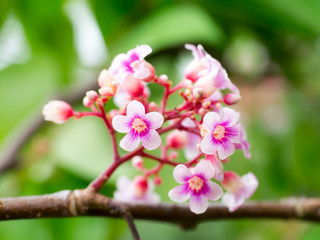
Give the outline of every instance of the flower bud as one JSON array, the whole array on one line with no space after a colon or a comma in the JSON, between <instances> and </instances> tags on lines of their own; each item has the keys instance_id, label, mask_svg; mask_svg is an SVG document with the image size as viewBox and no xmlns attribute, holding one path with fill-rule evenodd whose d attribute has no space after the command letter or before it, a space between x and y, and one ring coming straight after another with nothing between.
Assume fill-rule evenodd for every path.
<instances>
[{"instance_id":1,"label":"flower bud","mask_svg":"<svg viewBox=\"0 0 320 240\"><path fill-rule=\"evenodd\" d=\"M211 103L211 101L207 100L202 103L202 107L206 109L210 107Z\"/></svg>"},{"instance_id":2,"label":"flower bud","mask_svg":"<svg viewBox=\"0 0 320 240\"><path fill-rule=\"evenodd\" d=\"M67 103L63 101L55 100L53 101L51 101L43 107L43 108L42 114L44 115L44 119L48 121L51 121L57 124L61 124L68 120L68 119L74 115L74 113L72 107Z\"/></svg>"},{"instance_id":3,"label":"flower bud","mask_svg":"<svg viewBox=\"0 0 320 240\"><path fill-rule=\"evenodd\" d=\"M204 96L204 90L201 88L197 88L199 87L195 88L194 87L192 94L193 92L193 97L196 99L202 99Z\"/></svg>"},{"instance_id":4,"label":"flower bud","mask_svg":"<svg viewBox=\"0 0 320 240\"><path fill-rule=\"evenodd\" d=\"M147 191L149 186L146 177L142 176L136 176L133 181L133 191L135 196L139 198L143 197Z\"/></svg>"},{"instance_id":5,"label":"flower bud","mask_svg":"<svg viewBox=\"0 0 320 240\"><path fill-rule=\"evenodd\" d=\"M173 152L170 152L168 156L169 160L173 160L177 159L178 155L179 154L175 151L171 151Z\"/></svg>"},{"instance_id":6,"label":"flower bud","mask_svg":"<svg viewBox=\"0 0 320 240\"><path fill-rule=\"evenodd\" d=\"M100 94L101 95L105 97L110 97L115 95L115 92L113 88L111 87L103 87L98 90Z\"/></svg>"},{"instance_id":7,"label":"flower bud","mask_svg":"<svg viewBox=\"0 0 320 240\"><path fill-rule=\"evenodd\" d=\"M234 172L230 171L226 171L225 173L224 171L224 179L222 183L221 183L222 185L227 191L232 193L236 191L241 188L243 184L240 176Z\"/></svg>"},{"instance_id":8,"label":"flower bud","mask_svg":"<svg viewBox=\"0 0 320 240\"><path fill-rule=\"evenodd\" d=\"M140 170L144 169L143 165L143 161L142 157L138 156L136 156L132 158L132 166L138 170Z\"/></svg>"},{"instance_id":9,"label":"flower bud","mask_svg":"<svg viewBox=\"0 0 320 240\"><path fill-rule=\"evenodd\" d=\"M122 87L125 91L127 93L133 98L136 98L142 96L144 93L144 85L141 80L132 76L128 76L122 85Z\"/></svg>"},{"instance_id":10,"label":"flower bud","mask_svg":"<svg viewBox=\"0 0 320 240\"><path fill-rule=\"evenodd\" d=\"M225 104L226 103L228 105L233 105L237 103L237 102L241 100L241 96L237 94L232 93L228 93L224 96L223 100Z\"/></svg>"},{"instance_id":11,"label":"flower bud","mask_svg":"<svg viewBox=\"0 0 320 240\"><path fill-rule=\"evenodd\" d=\"M211 74L209 74L205 76L198 79L198 80L194 85L194 89L199 88L203 90L203 94L202 97L208 97L216 91L216 87L214 85L214 79Z\"/></svg>"},{"instance_id":12,"label":"flower bud","mask_svg":"<svg viewBox=\"0 0 320 240\"><path fill-rule=\"evenodd\" d=\"M155 102L151 102L149 105L149 110L152 111L159 111L159 108Z\"/></svg>"},{"instance_id":13,"label":"flower bud","mask_svg":"<svg viewBox=\"0 0 320 240\"><path fill-rule=\"evenodd\" d=\"M160 176L156 175L154 179L155 186L156 185L161 185L162 183L162 178Z\"/></svg>"},{"instance_id":14,"label":"flower bud","mask_svg":"<svg viewBox=\"0 0 320 240\"><path fill-rule=\"evenodd\" d=\"M94 102L90 101L88 97L86 95L83 99L83 105L86 107L90 107L93 103Z\"/></svg>"},{"instance_id":15,"label":"flower bud","mask_svg":"<svg viewBox=\"0 0 320 240\"><path fill-rule=\"evenodd\" d=\"M208 110L203 108L200 108L198 112L199 114L203 116L204 115L208 112Z\"/></svg>"},{"instance_id":16,"label":"flower bud","mask_svg":"<svg viewBox=\"0 0 320 240\"><path fill-rule=\"evenodd\" d=\"M86 96L88 99L89 100L92 102L96 101L99 96L98 95L96 91L92 90L86 92Z\"/></svg>"},{"instance_id":17,"label":"flower bud","mask_svg":"<svg viewBox=\"0 0 320 240\"><path fill-rule=\"evenodd\" d=\"M184 78L187 79L191 80L192 82L196 82L200 77L207 73L207 67L203 65L203 64L200 59L195 59L188 64L184 72Z\"/></svg>"},{"instance_id":18,"label":"flower bud","mask_svg":"<svg viewBox=\"0 0 320 240\"><path fill-rule=\"evenodd\" d=\"M153 66L148 62L147 61L143 61L143 64L144 68L148 70L149 72L148 76L146 78L140 79L145 82L149 82L155 79L155 70Z\"/></svg>"},{"instance_id":19,"label":"flower bud","mask_svg":"<svg viewBox=\"0 0 320 240\"><path fill-rule=\"evenodd\" d=\"M119 110L115 109L114 109L109 112L111 118L115 117L116 116L121 114L121 112Z\"/></svg>"},{"instance_id":20,"label":"flower bud","mask_svg":"<svg viewBox=\"0 0 320 240\"><path fill-rule=\"evenodd\" d=\"M98 78L98 83L101 88L104 87L110 87L112 84L112 82L116 82L116 78L115 77L112 73L105 69L100 73L100 74Z\"/></svg>"},{"instance_id":21,"label":"flower bud","mask_svg":"<svg viewBox=\"0 0 320 240\"><path fill-rule=\"evenodd\" d=\"M160 75L158 79L158 83L162 85L167 85L169 83L168 76L164 74L162 75Z\"/></svg>"},{"instance_id":22,"label":"flower bud","mask_svg":"<svg viewBox=\"0 0 320 240\"><path fill-rule=\"evenodd\" d=\"M180 149L184 147L188 142L188 136L186 132L184 131L174 130L168 135L166 139L168 147L175 149Z\"/></svg>"}]
</instances>

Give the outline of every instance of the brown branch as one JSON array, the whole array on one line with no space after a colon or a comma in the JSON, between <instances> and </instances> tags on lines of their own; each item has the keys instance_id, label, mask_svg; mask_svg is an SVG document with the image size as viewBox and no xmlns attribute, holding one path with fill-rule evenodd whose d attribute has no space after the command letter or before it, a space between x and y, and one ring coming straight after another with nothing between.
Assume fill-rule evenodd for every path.
<instances>
[{"instance_id":1,"label":"brown branch","mask_svg":"<svg viewBox=\"0 0 320 240\"><path fill-rule=\"evenodd\" d=\"M119 217L123 217L126 211L131 214L133 218L175 223L180 225L185 228L191 228L203 221L222 219L252 218L261 219L265 218L284 219L293 219L313 221L320 221L320 198L292 198L279 201L270 201L250 202L245 204L235 212L231 213L222 204L216 203L210 205L205 213L198 215L192 213L187 205L165 204L124 204L113 200L95 192L91 189L71 191L67 190L47 195L11 198L4 198L0 199L0 220L38 218L61 217L90 216Z\"/></svg>"}]
</instances>

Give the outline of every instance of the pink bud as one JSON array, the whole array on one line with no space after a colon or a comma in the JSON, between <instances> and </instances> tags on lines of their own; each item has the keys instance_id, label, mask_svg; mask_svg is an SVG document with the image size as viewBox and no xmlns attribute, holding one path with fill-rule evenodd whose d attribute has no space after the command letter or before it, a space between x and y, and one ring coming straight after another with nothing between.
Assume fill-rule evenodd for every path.
<instances>
[{"instance_id":1,"label":"pink bud","mask_svg":"<svg viewBox=\"0 0 320 240\"><path fill-rule=\"evenodd\" d=\"M115 77L112 73L105 69L100 73L100 74L98 78L98 83L101 88L104 87L110 87L112 84L112 82L116 82L116 78Z\"/></svg>"},{"instance_id":2,"label":"pink bud","mask_svg":"<svg viewBox=\"0 0 320 240\"><path fill-rule=\"evenodd\" d=\"M183 79L183 84L184 88L188 88L188 89L192 88L192 86L193 84L191 80L185 79L184 81Z\"/></svg>"},{"instance_id":3,"label":"pink bud","mask_svg":"<svg viewBox=\"0 0 320 240\"><path fill-rule=\"evenodd\" d=\"M179 154L175 151L171 151L173 152L170 152L168 157L170 160L174 160L177 159L178 155Z\"/></svg>"},{"instance_id":4,"label":"pink bud","mask_svg":"<svg viewBox=\"0 0 320 240\"><path fill-rule=\"evenodd\" d=\"M168 78L168 76L164 74L162 75L160 75L158 79L158 83L162 85L167 85L169 81Z\"/></svg>"},{"instance_id":5,"label":"pink bud","mask_svg":"<svg viewBox=\"0 0 320 240\"><path fill-rule=\"evenodd\" d=\"M90 101L88 97L86 95L83 99L83 105L86 107L90 107L93 103L94 102Z\"/></svg>"},{"instance_id":6,"label":"pink bud","mask_svg":"<svg viewBox=\"0 0 320 240\"><path fill-rule=\"evenodd\" d=\"M226 105L231 105L235 104L239 101L241 100L241 96L237 94L231 93L227 93L224 97L223 99L224 103L228 104Z\"/></svg>"},{"instance_id":7,"label":"pink bud","mask_svg":"<svg viewBox=\"0 0 320 240\"><path fill-rule=\"evenodd\" d=\"M96 101L99 96L98 95L96 91L92 90L88 91L86 93L87 98L92 102Z\"/></svg>"},{"instance_id":8,"label":"pink bud","mask_svg":"<svg viewBox=\"0 0 320 240\"><path fill-rule=\"evenodd\" d=\"M113 88L111 87L103 87L98 90L101 95L105 97L110 97L115 95L115 92Z\"/></svg>"},{"instance_id":9,"label":"pink bud","mask_svg":"<svg viewBox=\"0 0 320 240\"><path fill-rule=\"evenodd\" d=\"M196 87L195 89L194 87L192 94L193 92L193 97L196 99L202 99L204 96L204 92L205 92L202 88Z\"/></svg>"},{"instance_id":10,"label":"pink bud","mask_svg":"<svg viewBox=\"0 0 320 240\"><path fill-rule=\"evenodd\" d=\"M135 196L140 198L144 196L147 191L149 186L148 187L148 182L146 178L147 177L141 176L136 176L133 181L134 194Z\"/></svg>"},{"instance_id":11,"label":"pink bud","mask_svg":"<svg viewBox=\"0 0 320 240\"><path fill-rule=\"evenodd\" d=\"M145 69L146 68L149 72L149 74L146 78L142 79L141 80L145 82L149 82L155 79L155 70L153 66L148 62L147 61L143 61L143 65Z\"/></svg>"},{"instance_id":12,"label":"pink bud","mask_svg":"<svg viewBox=\"0 0 320 240\"><path fill-rule=\"evenodd\" d=\"M159 108L155 102L151 102L149 105L149 110L152 111L159 111Z\"/></svg>"},{"instance_id":13,"label":"pink bud","mask_svg":"<svg viewBox=\"0 0 320 240\"><path fill-rule=\"evenodd\" d=\"M204 115L208 112L208 110L203 108L200 108L198 112L199 114L203 116Z\"/></svg>"},{"instance_id":14,"label":"pink bud","mask_svg":"<svg viewBox=\"0 0 320 240\"><path fill-rule=\"evenodd\" d=\"M114 109L109 112L109 113L111 117L112 118L116 116L121 114L121 112L119 110L115 109Z\"/></svg>"},{"instance_id":15,"label":"pink bud","mask_svg":"<svg viewBox=\"0 0 320 240\"><path fill-rule=\"evenodd\" d=\"M63 101L55 100L53 101L51 101L43 107L42 115L43 114L44 115L44 119L48 121L51 121L57 124L59 124L63 123L73 116L74 113L72 107L67 103Z\"/></svg>"},{"instance_id":16,"label":"pink bud","mask_svg":"<svg viewBox=\"0 0 320 240\"><path fill-rule=\"evenodd\" d=\"M128 76L122 85L122 87L132 98L136 98L142 96L144 92L144 85L141 80L140 80L136 78L131 75L132 76Z\"/></svg>"},{"instance_id":17,"label":"pink bud","mask_svg":"<svg viewBox=\"0 0 320 240\"><path fill-rule=\"evenodd\" d=\"M188 136L186 132L184 131L174 130L168 135L166 139L168 147L170 147L176 149L180 149L184 147L188 142Z\"/></svg>"},{"instance_id":18,"label":"pink bud","mask_svg":"<svg viewBox=\"0 0 320 240\"><path fill-rule=\"evenodd\" d=\"M156 185L161 185L162 183L162 178L160 176L156 175L154 179L155 186Z\"/></svg>"},{"instance_id":19,"label":"pink bud","mask_svg":"<svg viewBox=\"0 0 320 240\"><path fill-rule=\"evenodd\" d=\"M144 169L143 165L143 161L142 157L138 156L136 156L132 158L132 166L138 170L140 170Z\"/></svg>"},{"instance_id":20,"label":"pink bud","mask_svg":"<svg viewBox=\"0 0 320 240\"><path fill-rule=\"evenodd\" d=\"M202 107L206 109L210 107L211 103L211 101L207 100L202 103Z\"/></svg>"},{"instance_id":21,"label":"pink bud","mask_svg":"<svg viewBox=\"0 0 320 240\"><path fill-rule=\"evenodd\" d=\"M203 90L203 97L208 97L216 91L216 87L214 85L214 78L210 75L212 74L209 74L205 76L198 79L198 80L194 85L194 89L199 88Z\"/></svg>"}]
</instances>

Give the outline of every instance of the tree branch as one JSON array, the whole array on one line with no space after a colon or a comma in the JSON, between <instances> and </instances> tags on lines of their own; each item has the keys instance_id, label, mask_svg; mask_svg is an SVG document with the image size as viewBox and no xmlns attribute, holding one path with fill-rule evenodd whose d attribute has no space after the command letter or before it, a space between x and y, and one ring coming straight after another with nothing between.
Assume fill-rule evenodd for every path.
<instances>
[{"instance_id":1,"label":"tree branch","mask_svg":"<svg viewBox=\"0 0 320 240\"><path fill-rule=\"evenodd\" d=\"M46 195L22 197L0 199L0 220L22 219L35 218L64 217L87 216L124 217L125 212L129 212L134 219L145 219L157 221L168 222L178 224L185 228L192 228L203 221L223 219L252 218L297 219L299 220L320 221L320 198L292 198L279 201L270 201L250 202L245 204L235 212L230 213L226 207L219 203L211 204L205 213L198 215L192 213L187 205L163 204L124 204L113 200L95 192L90 187L88 189L72 191L68 190Z\"/></svg>"}]
</instances>

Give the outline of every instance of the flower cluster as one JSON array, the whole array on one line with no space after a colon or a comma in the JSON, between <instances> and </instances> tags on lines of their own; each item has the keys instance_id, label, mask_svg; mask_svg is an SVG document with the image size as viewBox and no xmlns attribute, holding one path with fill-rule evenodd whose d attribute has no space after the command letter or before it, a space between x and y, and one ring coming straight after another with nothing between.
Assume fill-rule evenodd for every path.
<instances>
[{"instance_id":1,"label":"flower cluster","mask_svg":"<svg viewBox=\"0 0 320 240\"><path fill-rule=\"evenodd\" d=\"M124 54L120 54L114 58L109 69L104 69L98 77L99 88L97 92L93 90L88 91L84 97L83 105L91 110L87 112L75 112L70 105L62 101L52 101L45 105L43 111L45 119L60 124L72 117L79 118L86 116L95 116L103 120L111 136L114 154L112 163L105 172L89 185L98 192L113 173L119 166L127 161L132 160L133 167L141 173L132 180L125 176L121 176L118 180L114 198L118 201L136 203L159 202L159 195L154 192L154 185L159 185L163 183L160 173L164 165L174 166L173 177L180 185L169 191L169 198L176 202L183 202L189 200L191 211L197 214L205 212L208 206L208 200L215 201L221 199L230 211L234 211L242 205L244 201L252 196L258 185L257 179L251 172L241 177L234 172L224 170L224 165L229 162L229 158L237 149L242 150L246 159L251 157L250 148L244 128L240 122L240 114L230 107L241 100L239 89L232 83L220 62L208 54L201 45L196 46L187 44L186 48L191 51L194 57L184 70L184 75L181 81L174 86L166 75L157 76L155 69L145 58L153 51L149 45L138 46ZM160 103L150 102L150 91L148 87L149 82L163 86L164 94ZM168 109L167 104L171 95L177 92L181 95L182 102L173 109ZM146 168L144 164L145 159L151 159L158 163L152 168ZM112 99L118 109L106 109L105 104ZM148 152L156 149L160 150L160 155ZM128 152L121 156L119 147ZM122 134L120 140L117 132Z\"/></svg>"}]
</instances>

